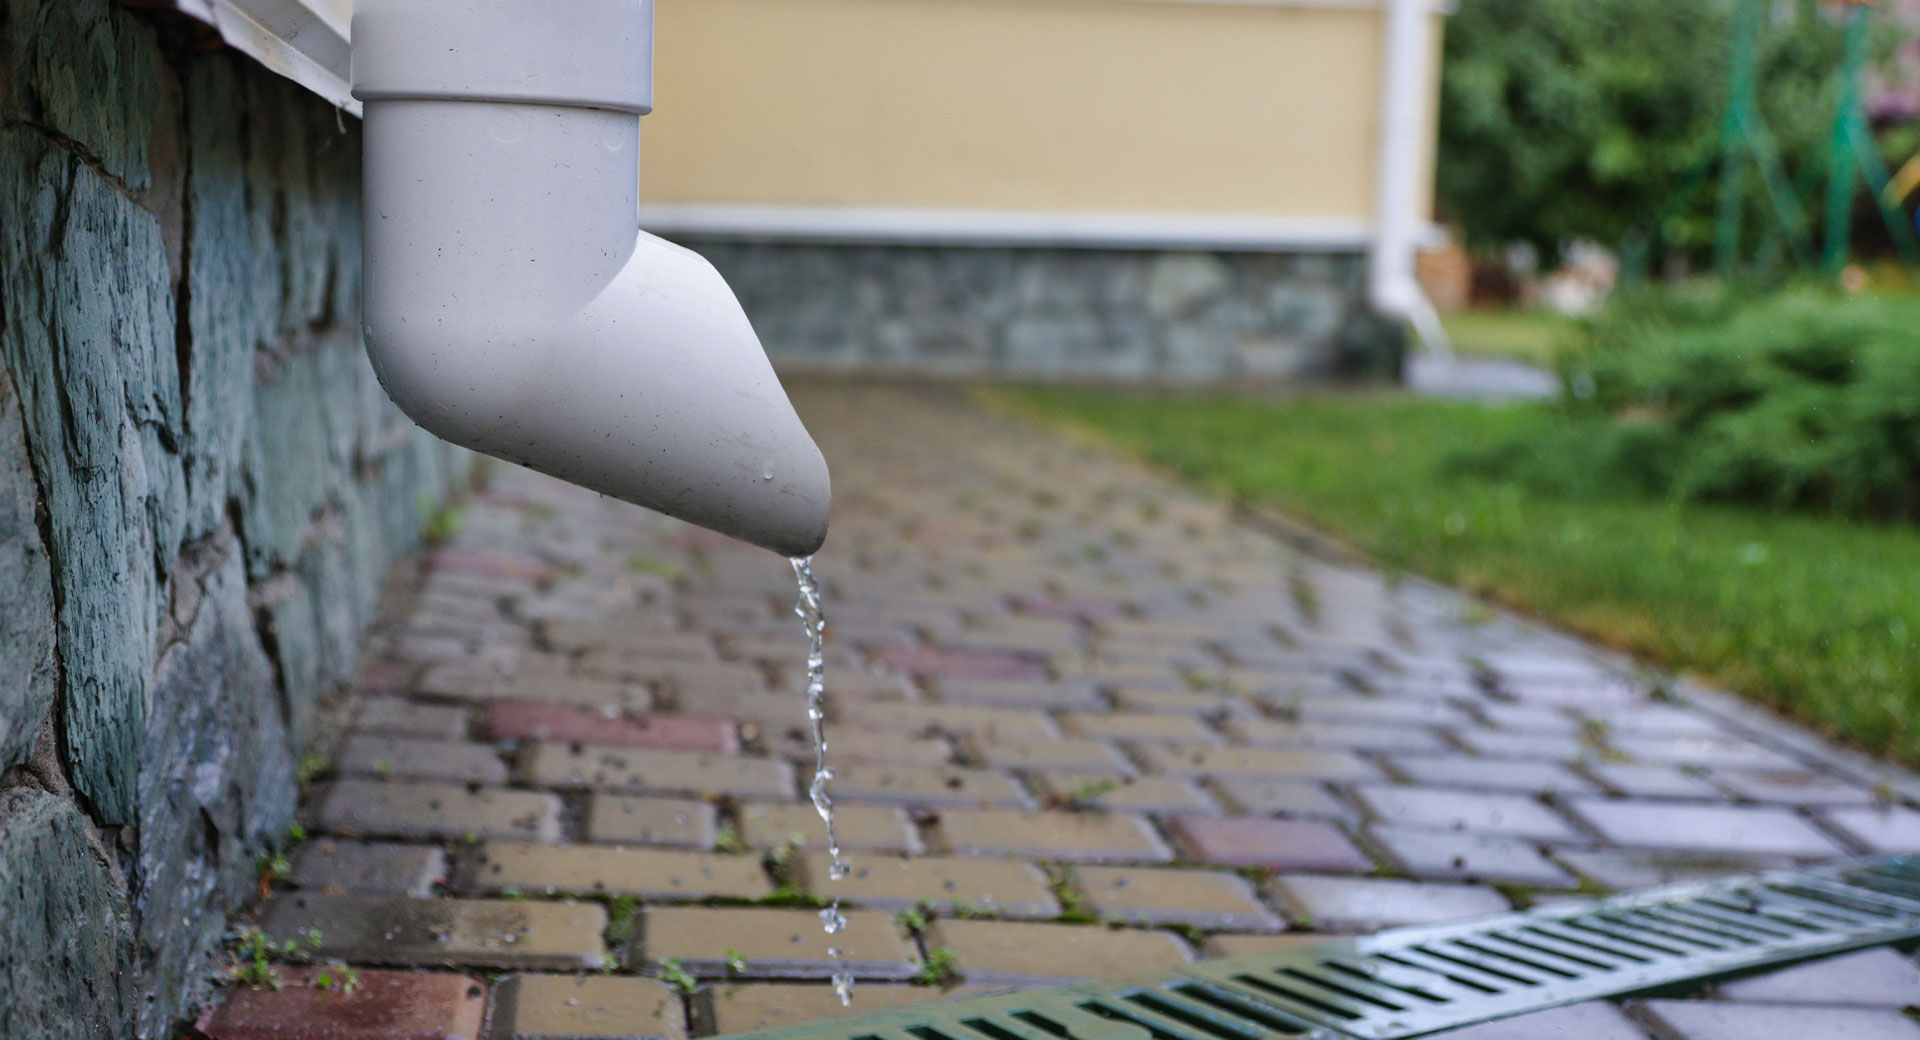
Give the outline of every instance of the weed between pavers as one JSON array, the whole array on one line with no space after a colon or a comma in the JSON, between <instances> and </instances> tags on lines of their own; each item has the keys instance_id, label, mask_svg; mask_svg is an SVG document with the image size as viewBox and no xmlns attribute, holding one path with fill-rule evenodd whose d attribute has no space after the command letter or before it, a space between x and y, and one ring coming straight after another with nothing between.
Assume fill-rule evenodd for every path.
<instances>
[{"instance_id":1,"label":"weed between pavers","mask_svg":"<svg viewBox=\"0 0 1920 1040\"><path fill-rule=\"evenodd\" d=\"M291 939L275 944L258 926L248 926L233 936L228 949L232 962L227 973L228 980L239 985L265 986L278 991L285 979L275 966L276 962L305 962L324 944L324 936L319 928L308 928L300 940Z\"/></svg>"},{"instance_id":2,"label":"weed between pavers","mask_svg":"<svg viewBox=\"0 0 1920 1040\"><path fill-rule=\"evenodd\" d=\"M690 995L698 990L698 981L685 970L680 959L670 957L657 959L655 963L659 970L659 979L677 988L682 992Z\"/></svg>"},{"instance_id":3,"label":"weed between pavers","mask_svg":"<svg viewBox=\"0 0 1920 1040\"><path fill-rule=\"evenodd\" d=\"M955 987L963 980L957 966L958 956L956 951L947 947L934 947L927 950L925 959L916 979L919 983L947 990Z\"/></svg>"}]
</instances>

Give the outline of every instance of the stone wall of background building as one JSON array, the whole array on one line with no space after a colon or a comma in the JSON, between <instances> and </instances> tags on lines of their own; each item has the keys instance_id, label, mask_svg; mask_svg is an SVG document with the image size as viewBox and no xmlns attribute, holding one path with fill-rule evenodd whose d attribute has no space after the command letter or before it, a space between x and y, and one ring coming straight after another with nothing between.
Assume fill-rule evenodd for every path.
<instances>
[{"instance_id":1,"label":"stone wall of background building","mask_svg":"<svg viewBox=\"0 0 1920 1040\"><path fill-rule=\"evenodd\" d=\"M785 366L937 375L1182 384L1276 384L1353 377L1398 377L1405 343L1399 329L1375 316L1365 304L1365 259L1361 254L1190 252L960 246L835 245L732 241L680 235L675 238L708 257L733 286L774 359Z\"/></svg>"},{"instance_id":2,"label":"stone wall of background building","mask_svg":"<svg viewBox=\"0 0 1920 1040\"><path fill-rule=\"evenodd\" d=\"M157 8L95 0L0 0L0 930L0 1037L161 1037L208 990L230 911L254 890L260 854L286 834L295 804L295 765L311 737L316 709L355 668L360 633L390 562L418 538L426 505L464 475L466 459L408 424L378 389L358 339L359 127L291 84L212 44L202 28Z\"/></svg>"}]
</instances>

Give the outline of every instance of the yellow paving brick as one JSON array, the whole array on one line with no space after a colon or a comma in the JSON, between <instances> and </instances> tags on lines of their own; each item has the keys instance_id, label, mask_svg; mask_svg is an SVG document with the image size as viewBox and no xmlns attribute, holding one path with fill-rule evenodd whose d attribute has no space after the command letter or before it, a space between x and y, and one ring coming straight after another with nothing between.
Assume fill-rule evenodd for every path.
<instances>
[{"instance_id":1,"label":"yellow paving brick","mask_svg":"<svg viewBox=\"0 0 1920 1040\"><path fill-rule=\"evenodd\" d=\"M831 938L825 934L819 914L810 910L707 907L684 907L649 907L642 911L639 934L634 947L634 967L647 968L665 959L677 959L686 971L704 977L773 978L827 978L843 967L862 978L909 979L919 972L919 950L899 931L889 912L848 910L845 930ZM844 954L838 962L828 954L829 947L839 947Z\"/></svg>"},{"instance_id":2,"label":"yellow paving brick","mask_svg":"<svg viewBox=\"0 0 1920 1040\"><path fill-rule=\"evenodd\" d=\"M546 845L489 842L478 850L466 874L469 887L478 892L493 893L516 890L531 895L619 893L638 895L651 900L697 899L710 897L757 898L771 894L772 886L758 856L714 854L681 850L589 845Z\"/></svg>"},{"instance_id":3,"label":"yellow paving brick","mask_svg":"<svg viewBox=\"0 0 1920 1040\"><path fill-rule=\"evenodd\" d=\"M1004 859L923 856L915 857L872 855L850 857L850 875L837 881L829 878L829 858L824 852L807 855L803 861L809 889L817 895L841 899L857 905L891 909L909 907L926 901L944 910L956 908L1020 917L1051 917L1061 912L1044 874L1032 864Z\"/></svg>"}]
</instances>

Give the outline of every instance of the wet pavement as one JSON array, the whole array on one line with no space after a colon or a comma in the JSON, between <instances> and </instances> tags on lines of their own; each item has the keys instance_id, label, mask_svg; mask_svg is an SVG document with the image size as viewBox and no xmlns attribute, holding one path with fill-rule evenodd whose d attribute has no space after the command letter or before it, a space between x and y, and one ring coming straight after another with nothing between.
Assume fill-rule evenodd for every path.
<instances>
[{"instance_id":1,"label":"wet pavement","mask_svg":"<svg viewBox=\"0 0 1920 1040\"><path fill-rule=\"evenodd\" d=\"M1417 579L1394 580L1178 486L1082 440L984 409L954 390L808 383L795 396L835 469L835 527L815 565L827 592L829 740L851 878L829 882L820 822L804 799L811 768L792 570L780 558L529 473L503 468L464 505L456 533L397 576L340 740L302 808L309 839L276 882L260 924L323 964L350 963L361 984L346 996L290 965L281 989L242 988L201 1026L211 1037L680 1037L795 1022L838 1012L827 978L843 963L859 980L853 1009L1107 976L1299 943L1304 938L1478 915L1611 888L1920 847L1920 781L1822 744L1722 695L1639 673L1629 663ZM1722 986L1695 999L1585 1006L1449 1034L1463 1038L1919 1038L1920 970L1906 954L1885 949ZM849 920L830 958L816 908L837 894Z\"/></svg>"}]
</instances>

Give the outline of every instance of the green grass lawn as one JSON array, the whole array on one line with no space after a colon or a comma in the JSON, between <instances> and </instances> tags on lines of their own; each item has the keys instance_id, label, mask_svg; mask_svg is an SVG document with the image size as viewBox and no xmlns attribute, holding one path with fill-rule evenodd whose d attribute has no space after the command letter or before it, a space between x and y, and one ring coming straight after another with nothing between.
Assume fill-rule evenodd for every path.
<instances>
[{"instance_id":1,"label":"green grass lawn","mask_svg":"<svg viewBox=\"0 0 1920 1040\"><path fill-rule=\"evenodd\" d=\"M1009 392L1011 403L1092 429L1113 443L1236 500L1274 505L1372 554L1384 566L1445 581L1768 703L1832 735L1911 764L1920 763L1920 670L1913 635L1920 632L1920 532L1807 515L1783 515L1647 499L1546 497L1501 481L1464 475L1449 464L1462 450L1544 430L1560 419L1548 405L1493 407L1386 396L1341 396L1266 402L1213 395L1132 395L1107 391L1036 389Z\"/></svg>"},{"instance_id":2,"label":"green grass lawn","mask_svg":"<svg viewBox=\"0 0 1920 1040\"><path fill-rule=\"evenodd\" d=\"M1461 355L1503 358L1548 366L1579 326L1577 321L1545 310L1527 309L1476 309L1441 314L1441 323Z\"/></svg>"}]
</instances>

